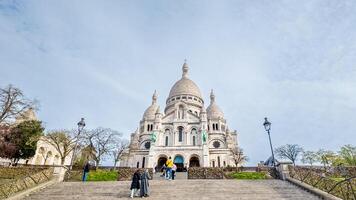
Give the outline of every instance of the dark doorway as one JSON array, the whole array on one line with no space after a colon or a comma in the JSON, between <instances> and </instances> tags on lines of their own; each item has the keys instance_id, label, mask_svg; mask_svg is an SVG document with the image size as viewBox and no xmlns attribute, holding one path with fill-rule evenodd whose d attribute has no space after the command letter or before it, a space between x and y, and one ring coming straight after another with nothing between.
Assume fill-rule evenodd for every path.
<instances>
[{"instance_id":1,"label":"dark doorway","mask_svg":"<svg viewBox=\"0 0 356 200\"><path fill-rule=\"evenodd\" d=\"M189 167L200 167L199 158L194 156L192 158L191 156L189 163Z\"/></svg>"},{"instance_id":2,"label":"dark doorway","mask_svg":"<svg viewBox=\"0 0 356 200\"><path fill-rule=\"evenodd\" d=\"M174 163L177 167L177 172L182 172L184 169L184 160L182 156L176 156L174 159Z\"/></svg>"},{"instance_id":3,"label":"dark doorway","mask_svg":"<svg viewBox=\"0 0 356 200\"><path fill-rule=\"evenodd\" d=\"M160 157L157 162L156 171L158 171L162 172L163 170L163 168L162 168L165 163L166 163L167 159L166 157Z\"/></svg>"}]
</instances>

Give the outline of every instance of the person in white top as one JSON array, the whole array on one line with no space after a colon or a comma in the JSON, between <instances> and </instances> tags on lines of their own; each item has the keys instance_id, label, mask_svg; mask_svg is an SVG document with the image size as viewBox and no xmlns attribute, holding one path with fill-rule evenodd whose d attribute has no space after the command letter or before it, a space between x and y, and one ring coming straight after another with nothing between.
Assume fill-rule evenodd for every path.
<instances>
[{"instance_id":1,"label":"person in white top","mask_svg":"<svg viewBox=\"0 0 356 200\"><path fill-rule=\"evenodd\" d=\"M177 166L174 164L173 163L172 170L172 180L174 180L176 169L177 171Z\"/></svg>"}]
</instances>

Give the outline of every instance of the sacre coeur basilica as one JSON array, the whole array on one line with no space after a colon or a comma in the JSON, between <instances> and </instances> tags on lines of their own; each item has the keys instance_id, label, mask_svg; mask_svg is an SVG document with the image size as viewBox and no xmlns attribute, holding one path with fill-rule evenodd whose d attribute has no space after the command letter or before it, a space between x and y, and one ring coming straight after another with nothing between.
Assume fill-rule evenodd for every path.
<instances>
[{"instance_id":1,"label":"sacre coeur basilica","mask_svg":"<svg viewBox=\"0 0 356 200\"><path fill-rule=\"evenodd\" d=\"M121 167L153 168L160 169L170 156L177 166L179 171L191 167L213 167L234 166L231 150L237 146L237 132L229 130L224 114L217 104L213 90L210 92L210 105L205 109L205 102L199 88L188 76L189 67L185 61L182 68L182 77L172 87L166 101L166 105L164 111L162 112L157 102L158 96L156 90L152 97L152 104L145 111L136 131L131 134L130 143L129 147L124 150L120 163Z\"/></svg>"}]
</instances>

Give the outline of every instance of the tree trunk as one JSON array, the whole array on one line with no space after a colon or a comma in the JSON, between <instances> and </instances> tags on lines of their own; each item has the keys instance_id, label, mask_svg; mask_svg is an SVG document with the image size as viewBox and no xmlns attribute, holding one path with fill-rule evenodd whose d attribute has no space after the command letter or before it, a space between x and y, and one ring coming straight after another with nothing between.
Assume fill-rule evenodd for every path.
<instances>
[{"instance_id":1,"label":"tree trunk","mask_svg":"<svg viewBox=\"0 0 356 200\"><path fill-rule=\"evenodd\" d=\"M117 159L116 161L115 159L114 164L114 169L116 170Z\"/></svg>"},{"instance_id":2,"label":"tree trunk","mask_svg":"<svg viewBox=\"0 0 356 200\"><path fill-rule=\"evenodd\" d=\"M98 170L99 165L100 161L98 158L96 161L96 170Z\"/></svg>"},{"instance_id":3,"label":"tree trunk","mask_svg":"<svg viewBox=\"0 0 356 200\"><path fill-rule=\"evenodd\" d=\"M65 157L61 157L61 165L64 165L65 159Z\"/></svg>"}]
</instances>

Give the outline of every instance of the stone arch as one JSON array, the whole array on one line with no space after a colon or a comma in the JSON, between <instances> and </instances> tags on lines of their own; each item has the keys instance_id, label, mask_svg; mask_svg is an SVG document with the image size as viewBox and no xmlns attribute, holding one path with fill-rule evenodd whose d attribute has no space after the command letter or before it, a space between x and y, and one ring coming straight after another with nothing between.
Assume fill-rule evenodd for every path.
<instances>
[{"instance_id":1,"label":"stone arch","mask_svg":"<svg viewBox=\"0 0 356 200\"><path fill-rule=\"evenodd\" d=\"M150 144L149 147L151 144L151 140L147 139L143 141L142 141L140 145L140 149L147 150L149 150L149 148L147 148L146 144L147 145L146 143L149 143Z\"/></svg>"},{"instance_id":2,"label":"stone arch","mask_svg":"<svg viewBox=\"0 0 356 200\"><path fill-rule=\"evenodd\" d=\"M163 166L166 162L168 158L168 156L164 154L160 154L157 158L157 166L155 166L156 170L155 168L156 172L161 171L163 170Z\"/></svg>"},{"instance_id":3,"label":"stone arch","mask_svg":"<svg viewBox=\"0 0 356 200\"><path fill-rule=\"evenodd\" d=\"M189 162L189 167L200 167L200 157L198 155L194 154L193 153L190 157Z\"/></svg>"},{"instance_id":4,"label":"stone arch","mask_svg":"<svg viewBox=\"0 0 356 200\"><path fill-rule=\"evenodd\" d=\"M43 155L45 154L45 150L44 147L40 147L38 151L38 153L35 161L35 165L42 165L43 163Z\"/></svg>"},{"instance_id":5,"label":"stone arch","mask_svg":"<svg viewBox=\"0 0 356 200\"><path fill-rule=\"evenodd\" d=\"M51 151L48 151L46 154L45 159L45 163L43 164L47 165L50 165L52 160L52 157L53 155Z\"/></svg>"},{"instance_id":6,"label":"stone arch","mask_svg":"<svg viewBox=\"0 0 356 200\"><path fill-rule=\"evenodd\" d=\"M53 165L60 165L60 156L59 155L55 155L53 163Z\"/></svg>"}]
</instances>

